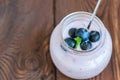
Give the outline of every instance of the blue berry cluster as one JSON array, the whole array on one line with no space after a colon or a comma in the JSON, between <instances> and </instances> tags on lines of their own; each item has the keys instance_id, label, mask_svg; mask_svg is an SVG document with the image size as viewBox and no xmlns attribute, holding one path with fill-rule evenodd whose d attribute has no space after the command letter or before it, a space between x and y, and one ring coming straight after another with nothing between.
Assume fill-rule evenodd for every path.
<instances>
[{"instance_id":1,"label":"blue berry cluster","mask_svg":"<svg viewBox=\"0 0 120 80\"><path fill-rule=\"evenodd\" d=\"M67 42L65 43L72 48L77 48L79 44L81 46L79 47L83 50L88 50L92 48L92 41L93 43L99 41L100 37L100 33L97 31L93 31L89 32L87 29L83 28L75 29L77 28L71 28L68 33L70 37L67 38L63 41Z\"/></svg>"}]
</instances>

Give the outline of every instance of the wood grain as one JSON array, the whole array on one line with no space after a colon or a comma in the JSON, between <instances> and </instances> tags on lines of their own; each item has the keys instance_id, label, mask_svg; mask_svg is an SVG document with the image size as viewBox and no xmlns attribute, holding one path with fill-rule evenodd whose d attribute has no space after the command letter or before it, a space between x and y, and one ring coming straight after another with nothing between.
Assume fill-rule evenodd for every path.
<instances>
[{"instance_id":1,"label":"wood grain","mask_svg":"<svg viewBox=\"0 0 120 80\"><path fill-rule=\"evenodd\" d=\"M60 21L63 17L72 12L77 11L85 11L92 12L96 4L97 0L0 0L0 80L74 80L67 77L60 73L54 66L52 62L50 57L49 46L49 41L51 33L54 28ZM102 3L98 11L97 16L102 20L106 27L109 31L112 37L113 43L113 54L110 62L106 69L99 75L93 78L87 80L120 80L120 34L119 36L120 30L120 1L118 0L102 0Z\"/></svg>"},{"instance_id":2,"label":"wood grain","mask_svg":"<svg viewBox=\"0 0 120 80\"><path fill-rule=\"evenodd\" d=\"M113 53L112 58L109 64L105 70L99 75L91 79L87 79L90 80L120 80L120 51L119 47L120 43L120 38L119 34L120 30L119 24L120 25L119 19L120 21L120 8L119 10L120 6L120 1L116 0L103 0L101 5L98 11L97 15L103 22L108 30L109 30L112 37L113 43ZM56 0L55 11L56 9L55 23L58 24L63 17L72 12L77 11L85 11L92 12L96 4L97 0ZM67 77L62 74L57 70L57 80L74 80Z\"/></svg>"},{"instance_id":3,"label":"wood grain","mask_svg":"<svg viewBox=\"0 0 120 80\"><path fill-rule=\"evenodd\" d=\"M0 0L0 80L55 80L55 70L50 57L49 52L49 40L51 32L53 28L53 4L53 0L8 0Z\"/></svg>"}]
</instances>

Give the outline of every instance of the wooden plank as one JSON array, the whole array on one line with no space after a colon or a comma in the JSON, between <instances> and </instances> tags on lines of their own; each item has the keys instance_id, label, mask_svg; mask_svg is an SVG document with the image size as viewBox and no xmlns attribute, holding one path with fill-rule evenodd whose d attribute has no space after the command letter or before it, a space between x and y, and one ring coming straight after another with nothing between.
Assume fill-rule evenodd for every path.
<instances>
[{"instance_id":1,"label":"wooden plank","mask_svg":"<svg viewBox=\"0 0 120 80\"><path fill-rule=\"evenodd\" d=\"M105 70L99 75L91 79L87 79L90 80L119 80L120 78L120 49L119 50L120 46L120 38L119 34L120 30L119 24L120 26L120 14L119 16L120 12L120 5L119 7L120 1L118 0L103 0L101 5L98 11L97 15L103 22L107 28L109 30L112 37L113 43L113 53L112 58L109 64ZM77 11L85 11L92 12L96 4L97 0L56 0L55 11L55 24L57 25L63 17L72 12ZM74 80L67 77L62 74L57 70L57 80Z\"/></svg>"},{"instance_id":2,"label":"wooden plank","mask_svg":"<svg viewBox=\"0 0 120 80\"><path fill-rule=\"evenodd\" d=\"M49 50L49 41L50 35L53 29L53 4L53 0L0 0L0 80L55 80L55 70L50 57Z\"/></svg>"}]
</instances>

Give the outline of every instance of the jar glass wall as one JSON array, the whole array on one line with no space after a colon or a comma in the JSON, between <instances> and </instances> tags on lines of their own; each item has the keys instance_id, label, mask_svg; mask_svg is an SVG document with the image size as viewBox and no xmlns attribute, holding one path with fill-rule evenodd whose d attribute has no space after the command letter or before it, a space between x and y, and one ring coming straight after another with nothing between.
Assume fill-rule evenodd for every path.
<instances>
[{"instance_id":1,"label":"jar glass wall","mask_svg":"<svg viewBox=\"0 0 120 80\"><path fill-rule=\"evenodd\" d=\"M66 44L64 40L65 36L66 35L68 34L68 30L73 27L82 27L86 28L87 25L92 14L87 12L75 12L68 15L64 18L63 19L56 27L52 33L50 41L50 52L53 63L54 63L58 70L67 76L76 79L85 79L93 77L97 75L103 71L108 64L110 60L112 52L112 41L110 35L108 31L105 27L101 20L97 17L95 17L94 21L91 26L89 31L96 30L100 33L100 40L96 43L93 44L93 48L90 48L92 49L86 51L84 50L76 50L72 48L71 48L67 45Z\"/></svg>"}]
</instances>

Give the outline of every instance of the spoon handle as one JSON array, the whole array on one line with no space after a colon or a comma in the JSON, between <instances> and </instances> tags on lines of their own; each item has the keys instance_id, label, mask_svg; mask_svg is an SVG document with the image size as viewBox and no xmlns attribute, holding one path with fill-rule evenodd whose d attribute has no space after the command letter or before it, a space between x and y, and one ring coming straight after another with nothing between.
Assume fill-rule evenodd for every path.
<instances>
[{"instance_id":1,"label":"spoon handle","mask_svg":"<svg viewBox=\"0 0 120 80\"><path fill-rule=\"evenodd\" d=\"M97 4L94 10L91 18L90 19L87 29L89 29L94 18L99 7L102 0L98 0Z\"/></svg>"}]
</instances>

